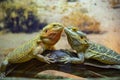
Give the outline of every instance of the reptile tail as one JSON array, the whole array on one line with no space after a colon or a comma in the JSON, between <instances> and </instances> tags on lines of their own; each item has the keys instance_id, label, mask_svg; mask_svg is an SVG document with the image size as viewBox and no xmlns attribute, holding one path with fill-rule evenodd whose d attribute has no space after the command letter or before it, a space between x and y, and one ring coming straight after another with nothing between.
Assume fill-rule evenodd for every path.
<instances>
[{"instance_id":1,"label":"reptile tail","mask_svg":"<svg viewBox=\"0 0 120 80\"><path fill-rule=\"evenodd\" d=\"M5 60L1 63L0 70L0 78L4 78L6 75L6 68L8 64L8 60L7 59Z\"/></svg>"},{"instance_id":2,"label":"reptile tail","mask_svg":"<svg viewBox=\"0 0 120 80\"><path fill-rule=\"evenodd\" d=\"M6 75L5 76L5 71L6 67L4 67L3 62L0 67L0 79L3 79Z\"/></svg>"}]
</instances>

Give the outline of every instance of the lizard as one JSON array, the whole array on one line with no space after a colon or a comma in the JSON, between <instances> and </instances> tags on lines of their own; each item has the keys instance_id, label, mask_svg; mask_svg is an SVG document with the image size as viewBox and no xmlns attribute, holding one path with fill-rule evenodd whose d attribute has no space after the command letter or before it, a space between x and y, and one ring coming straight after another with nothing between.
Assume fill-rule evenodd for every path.
<instances>
[{"instance_id":1,"label":"lizard","mask_svg":"<svg viewBox=\"0 0 120 80\"><path fill-rule=\"evenodd\" d=\"M4 73L5 73L6 68L9 63L21 63L26 62L34 58L35 58L40 61L48 63L50 63L54 62L52 58L48 58L48 57L42 55L42 53L46 50L52 50L56 49L54 47L54 45L57 43L61 36L62 32L64 28L64 26L62 24L58 23L51 23L47 25L34 37L34 38L28 41L22 45L21 45L15 49L6 56L4 60L1 64L0 70L1 74Z\"/></svg>"},{"instance_id":2,"label":"lizard","mask_svg":"<svg viewBox=\"0 0 120 80\"><path fill-rule=\"evenodd\" d=\"M113 65L117 64L115 65L119 65L120 63L120 55L116 52L111 49L104 46L104 45L93 42L88 39L86 34L79 30L75 27L65 27L64 30L67 36L68 43L69 43L72 49L76 51L77 55L77 59L76 57L69 58L71 57L63 57L61 60L61 62L68 63L68 62L76 64L80 64L84 63L85 59L92 59L96 60L105 64Z\"/></svg>"}]
</instances>

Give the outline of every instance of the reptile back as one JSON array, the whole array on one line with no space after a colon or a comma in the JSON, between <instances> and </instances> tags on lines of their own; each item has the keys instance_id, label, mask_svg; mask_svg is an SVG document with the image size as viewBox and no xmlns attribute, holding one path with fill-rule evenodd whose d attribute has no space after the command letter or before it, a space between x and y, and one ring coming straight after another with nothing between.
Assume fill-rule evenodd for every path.
<instances>
[{"instance_id":1,"label":"reptile back","mask_svg":"<svg viewBox=\"0 0 120 80\"><path fill-rule=\"evenodd\" d=\"M120 55L116 52L108 48L107 48L104 46L100 44L95 44L97 43L90 42L90 45L88 49L87 49L85 54L87 58L89 58L97 60L106 64L120 64Z\"/></svg>"},{"instance_id":2,"label":"reptile back","mask_svg":"<svg viewBox=\"0 0 120 80\"><path fill-rule=\"evenodd\" d=\"M35 44L34 40L31 40L29 41L15 49L15 50L12 51L14 52L9 53L7 57L9 61L10 62L15 63L19 63L27 61L31 59L32 58L34 57L30 56L31 55L33 55L29 53L33 53L32 52L35 46ZM30 55L28 55L28 54L29 54Z\"/></svg>"}]
</instances>

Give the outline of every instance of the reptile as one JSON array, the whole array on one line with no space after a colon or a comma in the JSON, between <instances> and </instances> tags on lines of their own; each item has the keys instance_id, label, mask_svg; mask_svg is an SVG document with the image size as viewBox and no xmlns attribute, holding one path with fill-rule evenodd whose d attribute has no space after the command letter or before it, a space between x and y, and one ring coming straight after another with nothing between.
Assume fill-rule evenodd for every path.
<instances>
[{"instance_id":1,"label":"reptile","mask_svg":"<svg viewBox=\"0 0 120 80\"><path fill-rule=\"evenodd\" d=\"M64 26L62 24L58 23L51 23L49 24L42 29L38 35L37 35L32 39L28 41L22 45L15 49L6 56L4 61L2 62L0 70L1 73L5 73L6 68L9 63L21 63L26 62L34 58L35 58L40 61L47 63L51 63L55 61L51 58L49 58L47 57L42 55L43 51L48 50L53 50L55 49L54 46L58 41L60 38L62 32L64 28Z\"/></svg>"},{"instance_id":2,"label":"reptile","mask_svg":"<svg viewBox=\"0 0 120 80\"><path fill-rule=\"evenodd\" d=\"M65 57L61 59L61 62L67 63L69 62L77 64L80 64L84 62L86 58L87 59L91 59L96 60L105 64L116 65L114 64L119 65L120 63L120 55L116 52L112 50L111 49L104 46L100 44L93 42L88 39L86 34L79 30L75 27L65 27L64 30L67 36L68 42L73 50L75 50L77 54L77 58L75 57L69 58L71 57Z\"/></svg>"}]
</instances>

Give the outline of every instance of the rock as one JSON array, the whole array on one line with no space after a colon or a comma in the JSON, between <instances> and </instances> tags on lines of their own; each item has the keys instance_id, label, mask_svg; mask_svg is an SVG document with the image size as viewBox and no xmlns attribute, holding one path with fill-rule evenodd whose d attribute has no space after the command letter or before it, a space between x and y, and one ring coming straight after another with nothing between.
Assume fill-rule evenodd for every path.
<instances>
[{"instance_id":1,"label":"rock","mask_svg":"<svg viewBox=\"0 0 120 80\"><path fill-rule=\"evenodd\" d=\"M62 78L66 78L77 79L84 80L86 79L78 76L77 76L67 73L59 71L53 70L47 70L43 71L37 74L35 77L40 78L41 78L42 74L43 75L49 76L47 75L52 76L54 77L52 78L57 77Z\"/></svg>"}]
</instances>

